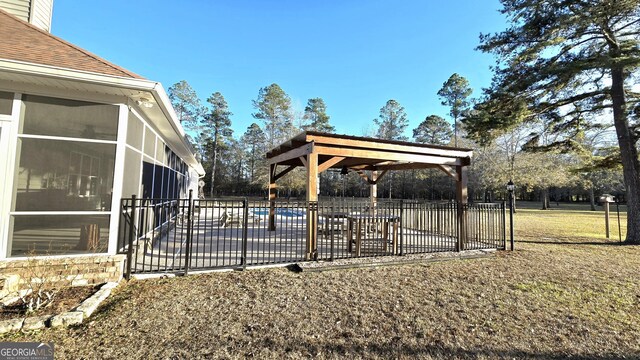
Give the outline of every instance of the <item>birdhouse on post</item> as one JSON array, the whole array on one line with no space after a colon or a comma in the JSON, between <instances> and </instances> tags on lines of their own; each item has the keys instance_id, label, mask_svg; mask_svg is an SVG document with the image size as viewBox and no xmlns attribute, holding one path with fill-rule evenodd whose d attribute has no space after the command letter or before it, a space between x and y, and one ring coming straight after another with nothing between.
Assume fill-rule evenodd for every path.
<instances>
[{"instance_id":1,"label":"birdhouse on post","mask_svg":"<svg viewBox=\"0 0 640 360\"><path fill-rule=\"evenodd\" d=\"M613 196L609 194L604 194L599 197L599 202L604 206L605 214L606 239L610 239L610 234L609 213L610 211L609 204L615 202L614 196Z\"/></svg>"}]
</instances>

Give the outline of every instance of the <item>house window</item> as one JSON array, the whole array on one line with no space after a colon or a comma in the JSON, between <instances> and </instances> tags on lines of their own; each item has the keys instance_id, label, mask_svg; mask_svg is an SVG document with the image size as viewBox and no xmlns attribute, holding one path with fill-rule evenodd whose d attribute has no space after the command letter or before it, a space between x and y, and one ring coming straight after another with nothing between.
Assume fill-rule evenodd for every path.
<instances>
[{"instance_id":1,"label":"house window","mask_svg":"<svg viewBox=\"0 0 640 360\"><path fill-rule=\"evenodd\" d=\"M15 199L12 205L9 256L44 255L105 252L109 234L109 221L112 197L118 115L118 106L25 95L21 128L17 143L16 169L13 193Z\"/></svg>"},{"instance_id":2,"label":"house window","mask_svg":"<svg viewBox=\"0 0 640 360\"><path fill-rule=\"evenodd\" d=\"M99 171L100 167L100 158L86 154L75 152L71 152L70 158L69 175L69 196L86 197L96 196L98 192L98 187L100 180L100 175Z\"/></svg>"}]
</instances>

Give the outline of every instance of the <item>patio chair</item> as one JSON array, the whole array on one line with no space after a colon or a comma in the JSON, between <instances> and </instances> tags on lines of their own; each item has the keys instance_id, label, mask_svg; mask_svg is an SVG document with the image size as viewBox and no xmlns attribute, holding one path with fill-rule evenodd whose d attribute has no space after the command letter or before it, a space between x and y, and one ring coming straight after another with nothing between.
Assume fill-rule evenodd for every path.
<instances>
[{"instance_id":1,"label":"patio chair","mask_svg":"<svg viewBox=\"0 0 640 360\"><path fill-rule=\"evenodd\" d=\"M221 215L219 219L219 223L225 228L230 226L234 224L239 225L243 224L242 223L242 219L238 216L233 216L235 215L231 212L225 210Z\"/></svg>"},{"instance_id":2,"label":"patio chair","mask_svg":"<svg viewBox=\"0 0 640 360\"><path fill-rule=\"evenodd\" d=\"M225 228L231 225L235 224L241 226L244 222L243 216L244 217L242 212L238 212L228 211L224 210L219 219L220 224ZM260 222L260 217L256 215L249 211L248 215L247 220L255 224Z\"/></svg>"}]
</instances>

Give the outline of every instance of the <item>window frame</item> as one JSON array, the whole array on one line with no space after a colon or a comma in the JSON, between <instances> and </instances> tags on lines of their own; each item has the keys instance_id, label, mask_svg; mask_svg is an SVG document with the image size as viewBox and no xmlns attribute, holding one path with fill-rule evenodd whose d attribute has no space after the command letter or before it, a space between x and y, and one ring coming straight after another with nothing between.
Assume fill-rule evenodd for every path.
<instances>
[{"instance_id":1,"label":"window frame","mask_svg":"<svg viewBox=\"0 0 640 360\"><path fill-rule=\"evenodd\" d=\"M12 164L7 170L12 170L11 180L5 187L11 201L3 201L9 208L3 213L8 215L0 225L0 229L3 225L5 230L2 236L2 247L0 251L0 255L9 260L26 258L28 256L21 254L12 256L12 250L14 231L14 217L46 215L58 216L63 215L73 216L90 215L103 215L109 217L108 236L107 248L105 252L66 253L50 255L36 254L36 256L57 257L96 256L115 253L117 236L119 205L119 196L115 196L117 188L121 191L122 179L122 169L117 168L123 166L124 154L121 154L124 148L123 144L126 140L126 131L127 119L122 116L128 114L127 106L118 102L114 102L90 100L90 101L48 94L40 94L15 92L12 120L14 130L11 135L12 140L9 149L8 157ZM111 209L96 211L77 211L73 210L65 211L15 211L17 193L16 189L21 153L18 149L19 139L37 139L115 145L114 161L108 164L111 168L113 179L111 184ZM56 99L80 101L118 107L116 122L117 131L115 140L108 140L34 134L23 134L27 104L24 100L24 95L32 95ZM16 114L16 101L18 105L18 110ZM71 180L68 173L67 181Z\"/></svg>"}]
</instances>

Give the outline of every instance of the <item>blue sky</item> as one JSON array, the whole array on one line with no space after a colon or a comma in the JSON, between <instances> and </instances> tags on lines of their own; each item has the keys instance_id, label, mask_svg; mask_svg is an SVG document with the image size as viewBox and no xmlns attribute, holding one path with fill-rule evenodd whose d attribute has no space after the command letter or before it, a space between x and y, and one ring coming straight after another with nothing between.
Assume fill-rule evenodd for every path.
<instances>
[{"instance_id":1,"label":"blue sky","mask_svg":"<svg viewBox=\"0 0 640 360\"><path fill-rule=\"evenodd\" d=\"M229 102L235 134L240 136L252 122L261 123L252 117L252 100L256 99L259 89L275 82L289 94L297 111L302 111L308 98L321 97L325 100L332 123L339 133L360 135L375 128L371 123L387 100L394 99L404 106L410 120L407 135L428 115L437 114L447 118L448 109L441 105L436 93L451 74L457 72L469 80L475 96L480 94L480 89L490 84L492 56L475 51L480 33L495 32L505 28L505 20L498 12L498 0L416 0L412 1L348 0L307 1L301 0L262 1L148 0L57 0L54 4L52 33L151 80L160 81L166 88L181 80L188 80L203 101L213 92L220 91Z\"/></svg>"}]
</instances>

